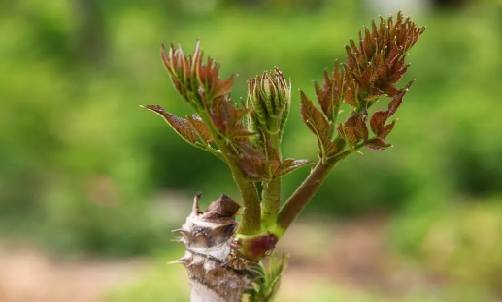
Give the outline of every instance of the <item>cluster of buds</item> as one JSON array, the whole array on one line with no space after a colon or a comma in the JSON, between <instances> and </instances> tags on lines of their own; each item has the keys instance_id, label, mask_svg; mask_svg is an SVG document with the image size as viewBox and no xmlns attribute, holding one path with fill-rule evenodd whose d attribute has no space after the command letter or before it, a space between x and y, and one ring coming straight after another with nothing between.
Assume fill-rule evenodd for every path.
<instances>
[{"instance_id":1,"label":"cluster of buds","mask_svg":"<svg viewBox=\"0 0 502 302\"><path fill-rule=\"evenodd\" d=\"M248 85L249 91L247 103L252 110L251 119L251 127L258 132L265 132L269 135L281 137L286 118L289 110L291 97L291 87L290 82L285 79L281 70L277 66L274 70L265 72L261 75L249 80Z\"/></svg>"},{"instance_id":2,"label":"cluster of buds","mask_svg":"<svg viewBox=\"0 0 502 302\"><path fill-rule=\"evenodd\" d=\"M417 41L424 28L418 26L399 12L395 20L391 18L385 19L381 18L379 25L372 21L372 30L366 28L358 34L360 39L358 46L353 40L346 48L348 58L344 65L336 64L332 74L325 72L322 85L316 84L316 94L322 113L311 102L306 95L302 93L302 116L306 124L318 137L320 157L324 159L335 157L343 151L346 145L356 148L367 146L372 149L384 149L391 146L384 140L394 126L394 122L386 124L387 120L396 112L412 82L402 88L396 87L396 83L403 77L409 65L405 61L406 53ZM368 120L368 110L382 95L391 98L387 110L374 113L372 117ZM347 120L336 125L336 119L343 101L353 109ZM332 136L336 127L338 135L333 141ZM376 136L370 138L369 127Z\"/></svg>"},{"instance_id":3,"label":"cluster of buds","mask_svg":"<svg viewBox=\"0 0 502 302\"><path fill-rule=\"evenodd\" d=\"M409 65L405 63L405 57L409 49L417 42L419 37L424 31L424 27L419 27L413 22L409 18L405 18L401 12L399 12L394 22L392 18L385 19L381 17L379 26L373 21L371 30L367 28L359 32L359 43L358 47L354 41L350 41L350 45L346 46L346 51L348 56L346 66L346 71L355 82L356 91L351 92L351 99L346 101L354 105L361 101L372 101L384 94L388 96L392 97L398 94L400 90L394 86L407 71Z\"/></svg>"},{"instance_id":4,"label":"cluster of buds","mask_svg":"<svg viewBox=\"0 0 502 302\"><path fill-rule=\"evenodd\" d=\"M164 65L169 73L172 81L179 93L184 97L187 102L191 103L195 102L206 107L207 103L222 96L229 94L232 86L233 76L225 80L219 79L219 65L209 56L205 64L203 54L200 48L200 43L197 41L193 55L186 56L182 48L172 44L168 51L163 45L161 51L161 55Z\"/></svg>"}]
</instances>

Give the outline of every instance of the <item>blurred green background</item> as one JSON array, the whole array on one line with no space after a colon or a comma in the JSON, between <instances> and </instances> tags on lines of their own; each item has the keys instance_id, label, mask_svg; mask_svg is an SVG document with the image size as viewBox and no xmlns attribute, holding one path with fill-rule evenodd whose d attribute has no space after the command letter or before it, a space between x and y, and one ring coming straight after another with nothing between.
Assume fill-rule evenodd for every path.
<instances>
[{"instance_id":1,"label":"blurred green background","mask_svg":"<svg viewBox=\"0 0 502 302\"><path fill-rule=\"evenodd\" d=\"M339 165L303 216L297 235L334 241L339 246L353 242L336 242L337 230L371 224L364 230L381 229L378 239L384 247L385 256L427 277L428 285L418 286L411 277L407 288L390 291L369 281L371 286L347 286L332 280L330 272L320 273L301 295L284 295L281 301L501 301L502 297L502 63L502 7L500 1L270 0L158 0L142 1L54 0L0 1L0 242L9 249L12 242L21 242L61 257L79 256L112 259L130 257L153 259L151 272L128 285L121 284L107 296L110 301L187 301L182 269L166 267L161 260L180 253L171 241L170 229L179 224L189 208L192 194L201 190L207 203L221 192L238 197L226 167L209 155L185 145L161 120L139 108L139 104L158 103L178 114L190 113L190 108L175 92L159 59L159 44L174 41L191 50L196 39L201 39L204 51L220 61L223 75L238 74L232 97L238 101L246 96L246 79L278 65L292 81L294 97L285 140L285 155L298 158L315 158L315 139L299 119L297 89L303 88L313 95L312 80L321 78L323 68L330 67L336 58L344 59L344 46L371 19L400 9L428 28L408 58L412 64L407 79L417 79L398 115L399 121L389 140L396 146L385 152L364 151L364 156L355 155ZM293 256L291 271L297 263L308 263L315 254L294 250L305 238L286 236ZM291 192L309 172L305 168L286 178L285 193ZM351 255L332 255L328 249L325 258L346 257ZM348 251L365 252L364 244ZM364 267L363 276L372 271Z\"/></svg>"}]
</instances>

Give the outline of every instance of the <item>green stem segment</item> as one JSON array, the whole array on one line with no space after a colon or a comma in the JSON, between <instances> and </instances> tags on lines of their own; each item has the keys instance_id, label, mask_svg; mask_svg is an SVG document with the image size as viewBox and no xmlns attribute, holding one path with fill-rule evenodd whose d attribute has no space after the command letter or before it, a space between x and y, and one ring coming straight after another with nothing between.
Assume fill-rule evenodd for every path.
<instances>
[{"instance_id":1,"label":"green stem segment","mask_svg":"<svg viewBox=\"0 0 502 302\"><path fill-rule=\"evenodd\" d=\"M263 225L266 227L276 224L277 215L278 215L280 207L281 193L282 180L280 176L274 176L271 180L263 184L262 199L262 209L261 209ZM270 146L272 149L268 148L267 153L270 157L274 152L273 148L276 150L278 158L276 159L280 162L282 161L281 142L281 133L276 133L272 134L269 134Z\"/></svg>"},{"instance_id":2,"label":"green stem segment","mask_svg":"<svg viewBox=\"0 0 502 302\"><path fill-rule=\"evenodd\" d=\"M248 235L257 234L261 229L260 219L261 215L260 210L259 196L253 184L246 179L242 174L239 167L233 168L231 167L232 174L235 181L239 188L244 204L244 209L242 215L242 219L239 225L238 233Z\"/></svg>"},{"instance_id":3,"label":"green stem segment","mask_svg":"<svg viewBox=\"0 0 502 302\"><path fill-rule=\"evenodd\" d=\"M218 131L207 111L203 110L198 110L201 117L208 126L213 136L215 142L219 149L224 160L227 164L231 172L233 178L239 189L244 205L242 216L242 219L239 225L238 233L247 235L251 235L259 233L261 229L260 199L255 187L252 182L247 179L241 170L238 164L232 156L227 144Z\"/></svg>"},{"instance_id":4,"label":"green stem segment","mask_svg":"<svg viewBox=\"0 0 502 302\"><path fill-rule=\"evenodd\" d=\"M276 223L276 219L280 208L281 177L274 177L272 180L264 184L262 196L262 219L263 223L266 227L272 225Z\"/></svg>"}]
</instances>

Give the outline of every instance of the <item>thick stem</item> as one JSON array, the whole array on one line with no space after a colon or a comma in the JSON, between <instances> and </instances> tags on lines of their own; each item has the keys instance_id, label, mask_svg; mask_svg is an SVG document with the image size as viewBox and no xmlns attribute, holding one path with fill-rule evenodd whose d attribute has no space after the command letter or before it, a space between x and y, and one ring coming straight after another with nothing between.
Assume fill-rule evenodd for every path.
<instances>
[{"instance_id":1,"label":"thick stem","mask_svg":"<svg viewBox=\"0 0 502 302\"><path fill-rule=\"evenodd\" d=\"M192 255L194 263L189 265L185 265L190 281L191 288L190 297L190 302L242 302L245 290L250 286L250 278L245 274L236 272L230 269L223 263L204 256L196 255Z\"/></svg>"},{"instance_id":2,"label":"thick stem","mask_svg":"<svg viewBox=\"0 0 502 302\"><path fill-rule=\"evenodd\" d=\"M196 282L191 282L190 302L228 302L219 296L213 291L208 288L203 284Z\"/></svg>"},{"instance_id":3,"label":"thick stem","mask_svg":"<svg viewBox=\"0 0 502 302\"><path fill-rule=\"evenodd\" d=\"M178 230L182 235L181 240L185 246L185 256L179 260L185 267L190 281L191 287L190 302L241 302L245 291L250 287L253 278L248 269L252 263L240 257L236 250L235 239L235 230L237 226L234 216L239 208L237 204L226 196L221 197L210 205L207 212L200 212L198 205L199 196L195 196L193 210L187 218L182 228Z\"/></svg>"}]
</instances>

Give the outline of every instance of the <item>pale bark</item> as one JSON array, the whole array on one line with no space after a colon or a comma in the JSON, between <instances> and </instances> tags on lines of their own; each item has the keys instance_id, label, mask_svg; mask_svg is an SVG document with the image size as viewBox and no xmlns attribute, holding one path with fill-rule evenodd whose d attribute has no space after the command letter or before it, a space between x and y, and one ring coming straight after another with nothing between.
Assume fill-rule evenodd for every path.
<instances>
[{"instance_id":1,"label":"pale bark","mask_svg":"<svg viewBox=\"0 0 502 302\"><path fill-rule=\"evenodd\" d=\"M224 195L210 205L207 212L200 212L198 205L199 196L195 196L192 211L179 231L182 235L181 240L185 246L185 256L179 261L185 266L191 285L190 302L241 302L245 291L250 286L252 278L248 270L250 262L238 256L235 249L234 233L237 228L237 221L233 218L239 207L234 201Z\"/></svg>"}]
</instances>

